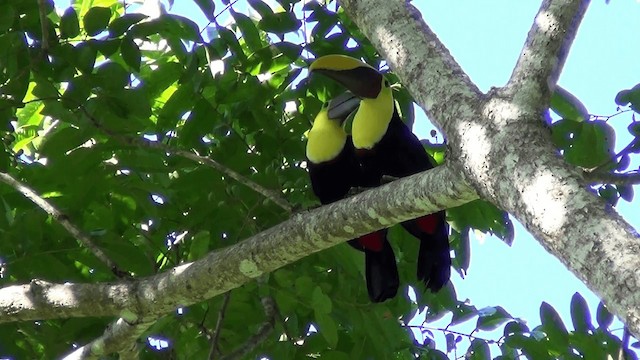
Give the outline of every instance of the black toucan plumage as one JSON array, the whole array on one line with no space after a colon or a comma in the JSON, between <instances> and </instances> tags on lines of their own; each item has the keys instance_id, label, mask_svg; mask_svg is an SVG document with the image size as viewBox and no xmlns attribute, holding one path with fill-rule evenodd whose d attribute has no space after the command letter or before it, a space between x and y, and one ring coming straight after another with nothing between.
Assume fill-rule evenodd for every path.
<instances>
[{"instance_id":1,"label":"black toucan plumage","mask_svg":"<svg viewBox=\"0 0 640 360\"><path fill-rule=\"evenodd\" d=\"M326 108L322 109L316 117L312 128L309 132L306 152L308 161L308 168L314 194L318 197L322 204L327 204L345 198L351 187L360 186L361 178L361 168L355 156L352 140L341 126L351 111L340 111L339 97L331 105L333 110L330 118ZM365 273L368 293L371 301L376 302L384 301L395 296L399 286L399 279L396 262L395 255L386 237L388 231L385 229L348 241L351 246L365 253Z\"/></svg>"},{"instance_id":2,"label":"black toucan plumage","mask_svg":"<svg viewBox=\"0 0 640 360\"><path fill-rule=\"evenodd\" d=\"M352 126L352 139L357 160L361 164L363 181L371 186L379 185L382 175L403 177L433 168L432 161L419 140L403 122L397 112L391 88L380 72L362 61L344 55L328 55L318 59L310 66L310 71L322 74L337 81L359 98L359 107L355 114ZM417 277L425 283L428 289L435 293L449 281L451 261L448 234L449 230L444 210L401 224L409 233L420 240L420 247L418 256ZM349 103L344 99L343 104Z\"/></svg>"}]
</instances>

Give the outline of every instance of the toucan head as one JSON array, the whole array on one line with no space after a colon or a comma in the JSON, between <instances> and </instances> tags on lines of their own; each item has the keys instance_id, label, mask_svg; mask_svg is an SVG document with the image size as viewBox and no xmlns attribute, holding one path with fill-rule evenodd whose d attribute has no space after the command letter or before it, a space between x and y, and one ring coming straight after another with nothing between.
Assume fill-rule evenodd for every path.
<instances>
[{"instance_id":1,"label":"toucan head","mask_svg":"<svg viewBox=\"0 0 640 360\"><path fill-rule=\"evenodd\" d=\"M368 98L372 99L378 97L382 90L384 85L384 78L382 74L374 68L367 64L359 60L349 56L343 55L326 55L315 60L311 65L309 69L310 73L320 73L338 82L346 88L357 97L364 99Z\"/></svg>"}]
</instances>

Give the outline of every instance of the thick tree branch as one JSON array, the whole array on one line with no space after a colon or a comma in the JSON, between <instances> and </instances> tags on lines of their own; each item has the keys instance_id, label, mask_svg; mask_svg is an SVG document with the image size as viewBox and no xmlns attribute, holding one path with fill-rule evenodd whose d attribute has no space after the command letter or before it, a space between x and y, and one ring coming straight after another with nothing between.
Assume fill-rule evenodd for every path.
<instances>
[{"instance_id":1,"label":"thick tree branch","mask_svg":"<svg viewBox=\"0 0 640 360\"><path fill-rule=\"evenodd\" d=\"M127 276L127 273L118 267L116 263L104 252L96 245L92 241L89 236L74 225L68 218L68 217L30 188L6 173L0 172L0 181L10 186L43 210L62 226L76 239L87 248L118 277Z\"/></svg>"},{"instance_id":2,"label":"thick tree branch","mask_svg":"<svg viewBox=\"0 0 640 360\"><path fill-rule=\"evenodd\" d=\"M586 0L544 0L535 18L522 51L506 88L506 92L513 94L513 104L520 107L535 104L542 104L546 109L568 54L571 45L576 35L578 28L590 1Z\"/></svg>"},{"instance_id":3,"label":"thick tree branch","mask_svg":"<svg viewBox=\"0 0 640 360\"><path fill-rule=\"evenodd\" d=\"M468 118L475 112L474 107L483 95L424 21L419 11L406 0L340 0L340 4L386 60L390 67L426 112L430 119L438 119L437 125L444 129L451 118Z\"/></svg>"},{"instance_id":4,"label":"thick tree branch","mask_svg":"<svg viewBox=\"0 0 640 360\"><path fill-rule=\"evenodd\" d=\"M388 59L391 65L430 117L442 127L448 139L449 161L457 164L463 171L462 175L481 197L492 202L517 218L545 248L557 257L606 302L609 308L624 321L634 335L640 335L640 240L634 229L601 199L586 189L580 172L559 158L551 142L550 133L540 120L542 112L548 105L548 99L544 94L549 94L588 1L546 0L544 7L555 13L562 14L562 19L556 19L556 27L566 29L550 38L559 40L555 46L548 46L548 55L553 57L555 64L551 66L524 59L519 64L516 80L530 75L533 79L546 79L544 84L537 80L538 87L547 86L543 94L533 97L523 106L514 102L514 95L502 90L494 91L489 98L479 95L456 63L444 60L449 56L430 30L418 18L406 19L412 8L403 1L371 0L343 0L342 4L350 17ZM568 13L560 10L568 6Z\"/></svg>"},{"instance_id":5,"label":"thick tree branch","mask_svg":"<svg viewBox=\"0 0 640 360\"><path fill-rule=\"evenodd\" d=\"M460 180L460 170L448 164L365 192L327 206L295 214L288 220L232 246L209 254L203 259L175 267L163 273L146 278L109 284L54 284L36 280L29 284L8 286L0 289L0 323L19 321L95 316L121 316L127 319L127 323L133 324L150 316L163 315L174 310L178 298L181 306L188 306L231 290L257 277L314 253L359 236L410 219L475 200L477 196L469 186Z\"/></svg>"}]
</instances>

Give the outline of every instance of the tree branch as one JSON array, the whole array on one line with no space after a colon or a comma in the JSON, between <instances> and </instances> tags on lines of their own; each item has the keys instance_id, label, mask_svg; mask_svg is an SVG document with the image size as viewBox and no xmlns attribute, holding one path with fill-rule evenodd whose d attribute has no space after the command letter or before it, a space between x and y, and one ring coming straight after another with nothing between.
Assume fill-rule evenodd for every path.
<instances>
[{"instance_id":1,"label":"tree branch","mask_svg":"<svg viewBox=\"0 0 640 360\"><path fill-rule=\"evenodd\" d=\"M222 328L222 324L230 298L231 292L227 292L224 297L223 302L219 311L214 331L213 332L210 343L211 343L211 349L209 355L209 359L213 359L219 351L218 347L218 343L220 332Z\"/></svg>"},{"instance_id":2,"label":"tree branch","mask_svg":"<svg viewBox=\"0 0 640 360\"><path fill-rule=\"evenodd\" d=\"M47 24L47 20L48 20L46 12L46 5L45 0L38 0L38 9L42 35L41 43L42 57L45 58L49 53L49 30Z\"/></svg>"},{"instance_id":3,"label":"tree branch","mask_svg":"<svg viewBox=\"0 0 640 360\"><path fill-rule=\"evenodd\" d=\"M514 106L522 106L543 104L546 108L568 54L571 45L576 35L579 25L591 0L544 0L535 18L519 58L506 87L506 92L513 95Z\"/></svg>"},{"instance_id":4,"label":"tree branch","mask_svg":"<svg viewBox=\"0 0 640 360\"><path fill-rule=\"evenodd\" d=\"M39 195L35 191L14 178L10 175L0 171L0 181L12 187L43 210L62 226L76 239L87 248L118 277L128 276L128 273L120 269L112 259L96 245L92 241L89 236L74 225L68 218L68 217Z\"/></svg>"},{"instance_id":5,"label":"tree branch","mask_svg":"<svg viewBox=\"0 0 640 360\"><path fill-rule=\"evenodd\" d=\"M340 4L386 60L390 67L425 111L431 120L435 120L442 129L446 128L446 122L453 117L464 118L471 116L478 101L483 95L424 21L419 11L406 0L341 0Z\"/></svg>"},{"instance_id":6,"label":"tree branch","mask_svg":"<svg viewBox=\"0 0 640 360\"><path fill-rule=\"evenodd\" d=\"M270 297L263 297L261 300L264 310L266 319L255 334L246 341L243 345L221 358L221 360L233 360L242 358L251 352L259 345L267 339L272 332L274 328L276 316L277 314L275 301Z\"/></svg>"},{"instance_id":7,"label":"tree branch","mask_svg":"<svg viewBox=\"0 0 640 360\"><path fill-rule=\"evenodd\" d=\"M590 184L598 184L627 185L633 185L640 184L640 173L636 172L628 173L621 173L599 172L592 172L584 171L583 174L584 179Z\"/></svg>"},{"instance_id":8,"label":"tree branch","mask_svg":"<svg viewBox=\"0 0 640 360\"><path fill-rule=\"evenodd\" d=\"M137 340L155 321L155 319L143 321L139 321L133 324L127 323L124 319L120 318L114 323L108 326L103 335L89 343L77 349L73 352L62 359L67 360L85 360L102 359L106 355L116 352L119 354L119 359L126 360L134 360L139 358L139 354Z\"/></svg>"},{"instance_id":9,"label":"tree branch","mask_svg":"<svg viewBox=\"0 0 640 360\"><path fill-rule=\"evenodd\" d=\"M0 323L61 318L96 316L126 316L127 322L133 325L139 319L163 315L174 310L176 306L175 299L180 299L180 306L187 306L213 297L245 284L264 273L268 273L311 254L373 231L449 207L459 206L478 198L469 186L460 180L460 170L449 165L444 165L434 169L411 176L323 207L294 214L290 219L234 245L212 253L197 261L180 265L160 274L140 279L108 284L55 284L36 280L30 284L8 286L0 289Z\"/></svg>"}]
</instances>

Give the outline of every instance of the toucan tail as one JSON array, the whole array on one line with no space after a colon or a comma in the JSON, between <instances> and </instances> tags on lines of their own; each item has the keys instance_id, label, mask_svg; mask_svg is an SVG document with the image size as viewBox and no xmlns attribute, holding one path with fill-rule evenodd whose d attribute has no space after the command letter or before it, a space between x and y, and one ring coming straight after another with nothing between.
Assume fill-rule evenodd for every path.
<instances>
[{"instance_id":1,"label":"toucan tail","mask_svg":"<svg viewBox=\"0 0 640 360\"><path fill-rule=\"evenodd\" d=\"M450 278L451 268L450 248L448 236L448 226L445 220L445 216L444 212L440 212L402 223L403 226L414 236L420 240L420 244L417 263L417 278L425 283L426 287L432 292L436 292L446 285Z\"/></svg>"},{"instance_id":2,"label":"toucan tail","mask_svg":"<svg viewBox=\"0 0 640 360\"><path fill-rule=\"evenodd\" d=\"M367 288L370 300L373 302L381 302L394 297L397 293L399 286L399 278L395 255L391 246L387 239L387 230L386 229L366 235L358 239L352 240L348 243L353 247L365 253L365 272Z\"/></svg>"}]
</instances>

